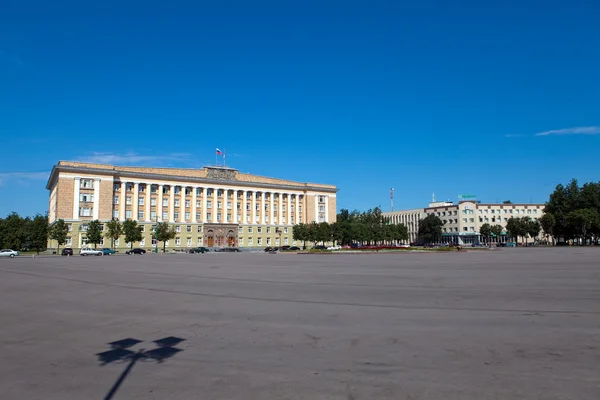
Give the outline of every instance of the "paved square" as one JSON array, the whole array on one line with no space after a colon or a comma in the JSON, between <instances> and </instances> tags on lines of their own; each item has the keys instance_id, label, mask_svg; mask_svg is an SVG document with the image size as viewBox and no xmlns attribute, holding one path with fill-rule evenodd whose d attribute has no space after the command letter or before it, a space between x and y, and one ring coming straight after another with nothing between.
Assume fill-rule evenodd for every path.
<instances>
[{"instance_id":1,"label":"paved square","mask_svg":"<svg viewBox=\"0 0 600 400\"><path fill-rule=\"evenodd\" d=\"M14 258L0 260L0 385L3 399L273 399L478 399L600 399L600 249L562 248L546 249L530 248L466 253L319 255L225 253L95 257Z\"/></svg>"}]
</instances>

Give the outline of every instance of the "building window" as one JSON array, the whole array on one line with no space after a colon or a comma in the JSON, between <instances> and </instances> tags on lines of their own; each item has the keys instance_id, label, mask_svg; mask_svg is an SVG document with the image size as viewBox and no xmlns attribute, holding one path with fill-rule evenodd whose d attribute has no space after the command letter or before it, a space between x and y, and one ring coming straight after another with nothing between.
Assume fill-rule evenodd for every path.
<instances>
[{"instance_id":1,"label":"building window","mask_svg":"<svg viewBox=\"0 0 600 400\"><path fill-rule=\"evenodd\" d=\"M239 246L243 246L243 243L244 241L242 237L238 238L238 244Z\"/></svg>"},{"instance_id":2,"label":"building window","mask_svg":"<svg viewBox=\"0 0 600 400\"><path fill-rule=\"evenodd\" d=\"M68 247L72 246L72 241L71 237L67 236L69 237L66 237L66 241L65 246Z\"/></svg>"},{"instance_id":3,"label":"building window","mask_svg":"<svg viewBox=\"0 0 600 400\"><path fill-rule=\"evenodd\" d=\"M126 219L131 219L132 215L132 211L130 210L126 210L125 215Z\"/></svg>"},{"instance_id":4,"label":"building window","mask_svg":"<svg viewBox=\"0 0 600 400\"><path fill-rule=\"evenodd\" d=\"M254 238L250 237L248 239L248 246L253 246L253 239Z\"/></svg>"},{"instance_id":5,"label":"building window","mask_svg":"<svg viewBox=\"0 0 600 400\"><path fill-rule=\"evenodd\" d=\"M87 231L88 227L88 224L82 224L81 226L80 224L79 231L83 231L83 232Z\"/></svg>"},{"instance_id":6,"label":"building window","mask_svg":"<svg viewBox=\"0 0 600 400\"><path fill-rule=\"evenodd\" d=\"M180 194L181 190L181 187L179 186L175 186L174 191L175 194Z\"/></svg>"},{"instance_id":7,"label":"building window","mask_svg":"<svg viewBox=\"0 0 600 400\"><path fill-rule=\"evenodd\" d=\"M196 188L196 195L199 196L201 195L201 188Z\"/></svg>"},{"instance_id":8,"label":"building window","mask_svg":"<svg viewBox=\"0 0 600 400\"><path fill-rule=\"evenodd\" d=\"M196 212L196 221L199 221L201 218L201 214L200 212Z\"/></svg>"},{"instance_id":9,"label":"building window","mask_svg":"<svg viewBox=\"0 0 600 400\"><path fill-rule=\"evenodd\" d=\"M217 197L222 197L223 193L223 190L222 189L218 189L217 192Z\"/></svg>"},{"instance_id":10,"label":"building window","mask_svg":"<svg viewBox=\"0 0 600 400\"><path fill-rule=\"evenodd\" d=\"M187 245L187 247L191 247L192 243L192 240L189 236L186 241Z\"/></svg>"},{"instance_id":11,"label":"building window","mask_svg":"<svg viewBox=\"0 0 600 400\"><path fill-rule=\"evenodd\" d=\"M181 226L177 225L175 228L175 230L178 234L179 233L181 232Z\"/></svg>"},{"instance_id":12,"label":"building window","mask_svg":"<svg viewBox=\"0 0 600 400\"><path fill-rule=\"evenodd\" d=\"M222 219L222 215L221 213L217 213L217 221L221 221Z\"/></svg>"},{"instance_id":13,"label":"building window","mask_svg":"<svg viewBox=\"0 0 600 400\"><path fill-rule=\"evenodd\" d=\"M113 199L113 204L117 204L115 205L119 204L119 196L114 196Z\"/></svg>"},{"instance_id":14,"label":"building window","mask_svg":"<svg viewBox=\"0 0 600 400\"><path fill-rule=\"evenodd\" d=\"M179 199L175 199L174 202L174 207L178 207L180 206L180 202Z\"/></svg>"},{"instance_id":15,"label":"building window","mask_svg":"<svg viewBox=\"0 0 600 400\"><path fill-rule=\"evenodd\" d=\"M271 245L271 238L269 237L267 238L266 239L266 243L267 245Z\"/></svg>"},{"instance_id":16,"label":"building window","mask_svg":"<svg viewBox=\"0 0 600 400\"><path fill-rule=\"evenodd\" d=\"M178 248L181 244L181 240L180 237L176 237L175 240L175 244Z\"/></svg>"},{"instance_id":17,"label":"building window","mask_svg":"<svg viewBox=\"0 0 600 400\"><path fill-rule=\"evenodd\" d=\"M267 234L271 233L271 228L269 227L266 228L266 232Z\"/></svg>"},{"instance_id":18,"label":"building window","mask_svg":"<svg viewBox=\"0 0 600 400\"><path fill-rule=\"evenodd\" d=\"M260 211L260 206L261 205L257 204L255 206L255 211Z\"/></svg>"},{"instance_id":19,"label":"building window","mask_svg":"<svg viewBox=\"0 0 600 400\"><path fill-rule=\"evenodd\" d=\"M180 213L178 212L174 212L174 218L175 220L179 220L180 216Z\"/></svg>"},{"instance_id":20,"label":"building window","mask_svg":"<svg viewBox=\"0 0 600 400\"><path fill-rule=\"evenodd\" d=\"M212 209L212 202L211 200L207 200L206 204L206 208L210 209L211 207Z\"/></svg>"},{"instance_id":21,"label":"building window","mask_svg":"<svg viewBox=\"0 0 600 400\"><path fill-rule=\"evenodd\" d=\"M227 214L226 217L227 222L230 222L232 220L231 215L232 214Z\"/></svg>"},{"instance_id":22,"label":"building window","mask_svg":"<svg viewBox=\"0 0 600 400\"><path fill-rule=\"evenodd\" d=\"M144 219L144 212L145 211L141 210L139 211L138 212L138 220L140 220Z\"/></svg>"},{"instance_id":23,"label":"building window","mask_svg":"<svg viewBox=\"0 0 600 400\"><path fill-rule=\"evenodd\" d=\"M187 227L186 225L186 232L191 233L192 231L192 226L188 225Z\"/></svg>"},{"instance_id":24,"label":"building window","mask_svg":"<svg viewBox=\"0 0 600 400\"><path fill-rule=\"evenodd\" d=\"M206 195L208 196L212 196L213 194L213 189L207 189L206 191Z\"/></svg>"},{"instance_id":25,"label":"building window","mask_svg":"<svg viewBox=\"0 0 600 400\"><path fill-rule=\"evenodd\" d=\"M190 219L190 212L185 212L185 216L184 217L186 221L189 221Z\"/></svg>"},{"instance_id":26,"label":"building window","mask_svg":"<svg viewBox=\"0 0 600 400\"><path fill-rule=\"evenodd\" d=\"M197 232L200 233L202 232L202 226L197 226Z\"/></svg>"},{"instance_id":27,"label":"building window","mask_svg":"<svg viewBox=\"0 0 600 400\"><path fill-rule=\"evenodd\" d=\"M207 221L212 221L212 213L207 213Z\"/></svg>"},{"instance_id":28,"label":"building window","mask_svg":"<svg viewBox=\"0 0 600 400\"><path fill-rule=\"evenodd\" d=\"M196 202L196 207L199 208L201 207L201 202L202 201L198 200Z\"/></svg>"},{"instance_id":29,"label":"building window","mask_svg":"<svg viewBox=\"0 0 600 400\"><path fill-rule=\"evenodd\" d=\"M167 220L168 218L168 212L164 211L162 213L162 218L163 220Z\"/></svg>"},{"instance_id":30,"label":"building window","mask_svg":"<svg viewBox=\"0 0 600 400\"><path fill-rule=\"evenodd\" d=\"M94 201L94 197L93 194L80 194L79 199L80 202L92 202Z\"/></svg>"},{"instance_id":31,"label":"building window","mask_svg":"<svg viewBox=\"0 0 600 400\"><path fill-rule=\"evenodd\" d=\"M222 207L222 203L221 201L217 201L217 209L221 209Z\"/></svg>"},{"instance_id":32,"label":"building window","mask_svg":"<svg viewBox=\"0 0 600 400\"><path fill-rule=\"evenodd\" d=\"M262 233L262 227L258 226L260 227L257 227L257 233Z\"/></svg>"},{"instance_id":33,"label":"building window","mask_svg":"<svg viewBox=\"0 0 600 400\"><path fill-rule=\"evenodd\" d=\"M151 206L156 206L157 203L156 198L152 197L154 198L151 198L150 202Z\"/></svg>"},{"instance_id":34,"label":"building window","mask_svg":"<svg viewBox=\"0 0 600 400\"><path fill-rule=\"evenodd\" d=\"M284 245L288 245L289 243L288 244L289 241L287 237L285 237L284 240Z\"/></svg>"},{"instance_id":35,"label":"building window","mask_svg":"<svg viewBox=\"0 0 600 400\"><path fill-rule=\"evenodd\" d=\"M141 247L145 246L145 240L143 237L142 239L139 243L139 244Z\"/></svg>"},{"instance_id":36,"label":"building window","mask_svg":"<svg viewBox=\"0 0 600 400\"><path fill-rule=\"evenodd\" d=\"M302 211L302 207L300 204L298 207L298 212L301 213Z\"/></svg>"},{"instance_id":37,"label":"building window","mask_svg":"<svg viewBox=\"0 0 600 400\"><path fill-rule=\"evenodd\" d=\"M127 196L126 199L126 205L131 205L132 203L132 198L129 196Z\"/></svg>"},{"instance_id":38,"label":"building window","mask_svg":"<svg viewBox=\"0 0 600 400\"><path fill-rule=\"evenodd\" d=\"M144 197L140 197L138 200L138 205L139 205L143 206L144 204Z\"/></svg>"},{"instance_id":39,"label":"building window","mask_svg":"<svg viewBox=\"0 0 600 400\"><path fill-rule=\"evenodd\" d=\"M113 190L116 191L120 191L120 183L115 183L113 186Z\"/></svg>"},{"instance_id":40,"label":"building window","mask_svg":"<svg viewBox=\"0 0 600 400\"><path fill-rule=\"evenodd\" d=\"M185 200L185 206L186 208L190 208L191 206L191 201L189 200Z\"/></svg>"},{"instance_id":41,"label":"building window","mask_svg":"<svg viewBox=\"0 0 600 400\"><path fill-rule=\"evenodd\" d=\"M156 211L151 211L150 215L152 220L155 220L156 218Z\"/></svg>"},{"instance_id":42,"label":"building window","mask_svg":"<svg viewBox=\"0 0 600 400\"><path fill-rule=\"evenodd\" d=\"M94 188L94 180L88 179L82 179L80 182L80 188L84 188L85 189L90 188L90 189Z\"/></svg>"},{"instance_id":43,"label":"building window","mask_svg":"<svg viewBox=\"0 0 600 400\"><path fill-rule=\"evenodd\" d=\"M163 186L162 193L164 194L168 194L169 192L169 188L170 190L169 186Z\"/></svg>"},{"instance_id":44,"label":"building window","mask_svg":"<svg viewBox=\"0 0 600 400\"><path fill-rule=\"evenodd\" d=\"M150 185L150 192L154 194L155 193L157 192L157 186L155 185Z\"/></svg>"},{"instance_id":45,"label":"building window","mask_svg":"<svg viewBox=\"0 0 600 400\"><path fill-rule=\"evenodd\" d=\"M258 238L257 241L257 245L261 246L262 244L262 238Z\"/></svg>"},{"instance_id":46,"label":"building window","mask_svg":"<svg viewBox=\"0 0 600 400\"><path fill-rule=\"evenodd\" d=\"M232 202L228 201L227 204L227 209L230 210L232 209Z\"/></svg>"},{"instance_id":47,"label":"building window","mask_svg":"<svg viewBox=\"0 0 600 400\"><path fill-rule=\"evenodd\" d=\"M238 234L242 234L243 232L243 227L238 227Z\"/></svg>"},{"instance_id":48,"label":"building window","mask_svg":"<svg viewBox=\"0 0 600 400\"><path fill-rule=\"evenodd\" d=\"M248 233L253 233L253 228L254 227L250 226L248 228Z\"/></svg>"},{"instance_id":49,"label":"building window","mask_svg":"<svg viewBox=\"0 0 600 400\"><path fill-rule=\"evenodd\" d=\"M319 212L323 213L325 210L324 206L319 206Z\"/></svg>"},{"instance_id":50,"label":"building window","mask_svg":"<svg viewBox=\"0 0 600 400\"><path fill-rule=\"evenodd\" d=\"M318 200L320 204L321 203L324 203L325 201L325 200L324 196L319 196Z\"/></svg>"},{"instance_id":51,"label":"building window","mask_svg":"<svg viewBox=\"0 0 600 400\"><path fill-rule=\"evenodd\" d=\"M113 210L113 218L114 218L118 219L119 217L119 211L117 210Z\"/></svg>"}]
</instances>

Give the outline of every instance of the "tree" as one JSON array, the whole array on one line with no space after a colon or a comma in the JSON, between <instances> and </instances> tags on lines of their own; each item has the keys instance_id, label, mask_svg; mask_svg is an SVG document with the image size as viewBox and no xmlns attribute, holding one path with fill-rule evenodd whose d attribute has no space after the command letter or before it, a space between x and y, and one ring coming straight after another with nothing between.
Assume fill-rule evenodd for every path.
<instances>
[{"instance_id":1,"label":"tree","mask_svg":"<svg viewBox=\"0 0 600 400\"><path fill-rule=\"evenodd\" d=\"M301 224L294 225L292 229L293 235L293 239L295 240L302 241L303 243L303 247L306 247L306 242L308 239L307 225L303 223L299 223Z\"/></svg>"},{"instance_id":2,"label":"tree","mask_svg":"<svg viewBox=\"0 0 600 400\"><path fill-rule=\"evenodd\" d=\"M49 231L49 235L50 239L57 241L57 254L60 254L59 251L61 245L65 244L67 240L68 230L68 226L63 219L58 219L51 227Z\"/></svg>"},{"instance_id":3,"label":"tree","mask_svg":"<svg viewBox=\"0 0 600 400\"><path fill-rule=\"evenodd\" d=\"M590 231L598 222L599 216L596 210L585 208L587 209L580 209L572 211L567 215L567 219L577 237L581 238L582 243L586 246L588 237Z\"/></svg>"},{"instance_id":4,"label":"tree","mask_svg":"<svg viewBox=\"0 0 600 400\"><path fill-rule=\"evenodd\" d=\"M89 222L87 231L86 232L87 242L94 244L94 248L97 248L97 244L99 244L102 240L102 235L101 224L99 220L93 220Z\"/></svg>"},{"instance_id":5,"label":"tree","mask_svg":"<svg viewBox=\"0 0 600 400\"><path fill-rule=\"evenodd\" d=\"M123 232L125 237L125 241L130 244L130 249L133 248L133 243L141 241L143 237L142 233L143 227L138 225L137 221L127 219L129 220L123 221Z\"/></svg>"},{"instance_id":6,"label":"tree","mask_svg":"<svg viewBox=\"0 0 600 400\"><path fill-rule=\"evenodd\" d=\"M323 246L326 242L330 242L332 239L332 232L331 225L326 222L322 222L318 224L317 235L317 240L322 242Z\"/></svg>"},{"instance_id":7,"label":"tree","mask_svg":"<svg viewBox=\"0 0 600 400\"><path fill-rule=\"evenodd\" d=\"M526 245L527 243L527 235L535 239L539 236L541 229L541 225L539 221L534 219L530 219L529 217L524 217L526 218L525 223L525 227L524 227L526 234L525 239L526 237Z\"/></svg>"},{"instance_id":8,"label":"tree","mask_svg":"<svg viewBox=\"0 0 600 400\"><path fill-rule=\"evenodd\" d=\"M518 236L525 236L525 228L522 219L520 218L511 217L507 222L506 227L508 234L513 239L515 243L518 241Z\"/></svg>"},{"instance_id":9,"label":"tree","mask_svg":"<svg viewBox=\"0 0 600 400\"><path fill-rule=\"evenodd\" d=\"M554 237L554 227L556 223L556 220L553 214L550 213L546 213L539 218L539 221L541 225L541 227L546 235L547 236L549 235Z\"/></svg>"},{"instance_id":10,"label":"tree","mask_svg":"<svg viewBox=\"0 0 600 400\"><path fill-rule=\"evenodd\" d=\"M504 229L501 225L496 224L496 225L491 226L491 234L496 237L499 238L501 235Z\"/></svg>"},{"instance_id":11,"label":"tree","mask_svg":"<svg viewBox=\"0 0 600 400\"><path fill-rule=\"evenodd\" d=\"M425 218L419 221L418 231L418 235L421 240L427 243L436 242L440 240L441 236L443 223L441 219L433 214L430 214Z\"/></svg>"},{"instance_id":12,"label":"tree","mask_svg":"<svg viewBox=\"0 0 600 400\"><path fill-rule=\"evenodd\" d=\"M6 217L3 221L2 226L2 247L7 248L13 249L18 251L22 249L22 246L25 239L24 219L20 217L17 213L13 212Z\"/></svg>"},{"instance_id":13,"label":"tree","mask_svg":"<svg viewBox=\"0 0 600 400\"><path fill-rule=\"evenodd\" d=\"M120 221L116 220L111 220L105 224L105 237L111 239L112 241L112 248L114 249L115 245L115 241L119 239L122 234L123 236L123 226Z\"/></svg>"},{"instance_id":14,"label":"tree","mask_svg":"<svg viewBox=\"0 0 600 400\"><path fill-rule=\"evenodd\" d=\"M504 199L503 204L512 204L512 201L510 200L505 200Z\"/></svg>"},{"instance_id":15,"label":"tree","mask_svg":"<svg viewBox=\"0 0 600 400\"><path fill-rule=\"evenodd\" d=\"M393 235L393 239L398 242L404 241L408 240L408 231L407 227L403 224L393 224L395 225L390 225L394 227Z\"/></svg>"},{"instance_id":16,"label":"tree","mask_svg":"<svg viewBox=\"0 0 600 400\"><path fill-rule=\"evenodd\" d=\"M27 241L30 248L35 250L38 255L41 251L45 251L47 247L49 231L48 226L48 220L47 216L38 214L28 223L27 230Z\"/></svg>"},{"instance_id":17,"label":"tree","mask_svg":"<svg viewBox=\"0 0 600 400\"><path fill-rule=\"evenodd\" d=\"M480 227L479 231L480 235L485 238L486 242L490 243L489 242L489 237L490 237L492 232L491 230L491 226L489 223L485 223Z\"/></svg>"},{"instance_id":18,"label":"tree","mask_svg":"<svg viewBox=\"0 0 600 400\"><path fill-rule=\"evenodd\" d=\"M155 239L160 242L163 242L163 254L166 250L166 242L176 237L176 231L174 226L170 226L167 222L159 222L156 227L155 234Z\"/></svg>"}]
</instances>

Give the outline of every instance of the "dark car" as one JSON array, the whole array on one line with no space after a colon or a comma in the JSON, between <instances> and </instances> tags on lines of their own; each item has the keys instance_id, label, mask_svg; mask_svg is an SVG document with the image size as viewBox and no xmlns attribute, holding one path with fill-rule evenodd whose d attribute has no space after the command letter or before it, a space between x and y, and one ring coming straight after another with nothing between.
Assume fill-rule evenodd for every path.
<instances>
[{"instance_id":1,"label":"dark car","mask_svg":"<svg viewBox=\"0 0 600 400\"><path fill-rule=\"evenodd\" d=\"M300 247L296 246L292 246L291 248L290 246L288 250L291 251L299 251L301 250Z\"/></svg>"},{"instance_id":2,"label":"dark car","mask_svg":"<svg viewBox=\"0 0 600 400\"><path fill-rule=\"evenodd\" d=\"M139 248L133 248L133 249L126 251L127 256L128 255L139 254L141 255L146 253L146 250Z\"/></svg>"},{"instance_id":3,"label":"dark car","mask_svg":"<svg viewBox=\"0 0 600 400\"><path fill-rule=\"evenodd\" d=\"M222 252L239 252L241 251L237 248L233 247L226 247L221 249Z\"/></svg>"},{"instance_id":4,"label":"dark car","mask_svg":"<svg viewBox=\"0 0 600 400\"><path fill-rule=\"evenodd\" d=\"M208 252L210 251L208 248L204 247L196 247L198 248L193 248L188 251L188 253L192 254L196 253L195 254Z\"/></svg>"},{"instance_id":5,"label":"dark car","mask_svg":"<svg viewBox=\"0 0 600 400\"><path fill-rule=\"evenodd\" d=\"M327 250L327 247L323 245L317 245L313 247L313 249L318 250Z\"/></svg>"},{"instance_id":6,"label":"dark car","mask_svg":"<svg viewBox=\"0 0 600 400\"><path fill-rule=\"evenodd\" d=\"M286 245L282 246L281 246L280 250L283 251L289 251L291 247L292 246Z\"/></svg>"},{"instance_id":7,"label":"dark car","mask_svg":"<svg viewBox=\"0 0 600 400\"><path fill-rule=\"evenodd\" d=\"M278 248L277 247L273 247L269 246L264 249L265 252L273 252L278 251Z\"/></svg>"},{"instance_id":8,"label":"dark car","mask_svg":"<svg viewBox=\"0 0 600 400\"><path fill-rule=\"evenodd\" d=\"M63 256L73 256L74 253L72 248L63 248L61 254Z\"/></svg>"},{"instance_id":9,"label":"dark car","mask_svg":"<svg viewBox=\"0 0 600 400\"><path fill-rule=\"evenodd\" d=\"M116 253L116 251L112 249L108 248L102 248L101 250L103 253L103 255L111 255Z\"/></svg>"}]
</instances>

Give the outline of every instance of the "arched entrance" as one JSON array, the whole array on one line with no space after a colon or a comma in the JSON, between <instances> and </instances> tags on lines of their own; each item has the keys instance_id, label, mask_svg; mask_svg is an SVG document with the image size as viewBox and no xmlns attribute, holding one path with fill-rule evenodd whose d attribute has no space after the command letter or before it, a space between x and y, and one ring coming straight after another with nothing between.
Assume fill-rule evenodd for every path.
<instances>
[{"instance_id":1,"label":"arched entrance","mask_svg":"<svg viewBox=\"0 0 600 400\"><path fill-rule=\"evenodd\" d=\"M227 233L227 246L230 247L236 247L237 241L237 236L234 231L235 230L230 229Z\"/></svg>"},{"instance_id":2,"label":"arched entrance","mask_svg":"<svg viewBox=\"0 0 600 400\"><path fill-rule=\"evenodd\" d=\"M238 243L238 224L208 224L204 226L204 242L207 247L236 247Z\"/></svg>"},{"instance_id":3,"label":"arched entrance","mask_svg":"<svg viewBox=\"0 0 600 400\"><path fill-rule=\"evenodd\" d=\"M210 229L207 232L206 230L205 238L205 242L207 247L214 247L215 243L215 241L214 230Z\"/></svg>"}]
</instances>

